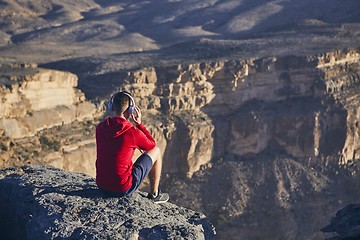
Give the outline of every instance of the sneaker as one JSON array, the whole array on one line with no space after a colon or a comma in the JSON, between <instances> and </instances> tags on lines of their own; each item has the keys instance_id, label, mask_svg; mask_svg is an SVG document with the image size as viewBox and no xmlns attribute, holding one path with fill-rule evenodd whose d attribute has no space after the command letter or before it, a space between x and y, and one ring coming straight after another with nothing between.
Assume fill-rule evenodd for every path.
<instances>
[{"instance_id":1,"label":"sneaker","mask_svg":"<svg viewBox=\"0 0 360 240\"><path fill-rule=\"evenodd\" d=\"M167 193L163 193L159 190L158 194L156 195L158 196L154 196L154 195L150 193L148 194L148 198L153 201L155 202L153 203L164 203L168 201L169 199L169 195Z\"/></svg>"}]
</instances>

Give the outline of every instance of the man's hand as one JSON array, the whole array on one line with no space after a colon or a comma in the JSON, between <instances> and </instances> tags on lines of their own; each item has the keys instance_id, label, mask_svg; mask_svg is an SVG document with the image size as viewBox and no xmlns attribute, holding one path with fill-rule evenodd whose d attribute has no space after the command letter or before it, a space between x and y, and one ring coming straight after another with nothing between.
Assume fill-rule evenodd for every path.
<instances>
[{"instance_id":1,"label":"man's hand","mask_svg":"<svg viewBox=\"0 0 360 240\"><path fill-rule=\"evenodd\" d=\"M134 113L130 115L132 116L131 117L135 124L137 125L141 124L141 112L139 107L135 106L134 111L135 111L135 115Z\"/></svg>"}]
</instances>

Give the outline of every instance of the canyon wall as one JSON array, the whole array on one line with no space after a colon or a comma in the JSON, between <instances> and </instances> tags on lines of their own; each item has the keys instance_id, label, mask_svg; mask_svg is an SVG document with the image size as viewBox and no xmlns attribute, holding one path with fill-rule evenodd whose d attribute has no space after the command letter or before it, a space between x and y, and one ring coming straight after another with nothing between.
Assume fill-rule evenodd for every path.
<instances>
[{"instance_id":1,"label":"canyon wall","mask_svg":"<svg viewBox=\"0 0 360 240\"><path fill-rule=\"evenodd\" d=\"M0 65L0 90L1 102L0 107L1 163L1 167L22 165L27 163L48 164L66 169L95 174L93 165L95 150L94 134L90 131L86 132L86 125L95 117L98 112L95 105L86 100L84 94L77 89L78 79L76 75L66 72L39 68L35 65L25 64ZM84 146L89 146L84 152Z\"/></svg>"},{"instance_id":2,"label":"canyon wall","mask_svg":"<svg viewBox=\"0 0 360 240\"><path fill-rule=\"evenodd\" d=\"M358 198L358 169L350 168L359 163L359 87L360 53L356 50L346 50L310 56L287 56L256 59L233 60L146 68L112 75L92 77L96 81L79 80L71 73L45 69L30 65L1 65L0 146L1 167L18 166L26 164L47 165L95 176L96 147L95 142L95 125L110 113L105 108L108 99L114 91L127 90L133 94L137 104L143 111L143 121L155 138L163 153L164 158L162 187L171 194L172 202L206 213L219 231L219 238L234 240L233 236L240 236L246 239L264 238L299 239L315 239L321 236L316 233L328 218L319 216L319 212L331 213ZM93 104L83 94L90 96ZM317 207L321 203L327 203L322 207Z\"/></svg>"},{"instance_id":3,"label":"canyon wall","mask_svg":"<svg viewBox=\"0 0 360 240\"><path fill-rule=\"evenodd\" d=\"M334 97L336 102L346 113L344 121L342 125L345 129L345 139L343 147L341 151L340 163L344 163L351 162L359 159L360 155L359 150L360 150L359 135L360 131L359 126L360 80L360 75L359 52L354 52L350 51L344 57L344 54L340 52L329 54L319 62L318 68L322 71L326 86L327 93Z\"/></svg>"},{"instance_id":4,"label":"canyon wall","mask_svg":"<svg viewBox=\"0 0 360 240\"><path fill-rule=\"evenodd\" d=\"M201 168L211 167L211 160L220 158L227 154L247 157L266 151L283 151L292 156L300 158L306 163L314 162L321 158L323 162L334 161L344 163L358 160L359 154L359 53L355 50L328 53L316 56L302 57L298 56L274 57L259 59L236 60L140 69L126 74L111 91L126 90L133 94L137 103L144 111L144 121L156 139L163 152L165 160L164 171L170 173L176 173L190 177ZM112 92L104 96L98 107L86 100L83 93L77 89L77 77L71 73L41 69L34 66L10 66L2 65L1 70L1 85L0 128L2 132L2 150L3 166L11 165L15 158L19 165L24 161L35 162L39 159L47 159L45 163L61 168L89 173L94 176L95 147L94 130L101 114L110 114L100 110ZM83 87L86 94L86 82Z\"/></svg>"},{"instance_id":5,"label":"canyon wall","mask_svg":"<svg viewBox=\"0 0 360 240\"><path fill-rule=\"evenodd\" d=\"M174 171L173 167L178 166L182 171L187 169L187 175L191 176L202 165L209 163L211 158L218 158L225 154L233 154L239 156L249 156L258 154L264 151L284 151L289 155L303 159L304 163L320 160L344 163L358 160L359 81L359 53L354 50L327 53L322 55L305 57L290 56L286 57L217 62L144 69L130 73L121 88L134 93L139 102L140 107L162 114L167 120L163 127L174 126L164 132L171 137L163 141L167 152L177 152L183 160L187 159L187 167L183 168L180 162L174 165L174 155L164 156L169 159L167 171ZM148 120L151 124L153 116L149 116Z\"/></svg>"},{"instance_id":6,"label":"canyon wall","mask_svg":"<svg viewBox=\"0 0 360 240\"><path fill-rule=\"evenodd\" d=\"M5 135L15 139L33 136L39 131L44 129L77 121L81 121L86 118L92 118L95 109L93 104L85 101L85 95L76 89L78 79L76 75L66 72L41 69L31 65L23 67L2 65L0 70L1 74L1 95L2 101L0 107L0 128L5 131Z\"/></svg>"}]
</instances>

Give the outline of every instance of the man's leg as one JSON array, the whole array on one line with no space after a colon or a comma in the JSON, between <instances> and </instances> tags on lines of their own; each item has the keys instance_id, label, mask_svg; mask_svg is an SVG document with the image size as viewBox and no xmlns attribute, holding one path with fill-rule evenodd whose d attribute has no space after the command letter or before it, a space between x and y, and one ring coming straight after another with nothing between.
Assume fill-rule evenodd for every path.
<instances>
[{"instance_id":1,"label":"man's leg","mask_svg":"<svg viewBox=\"0 0 360 240\"><path fill-rule=\"evenodd\" d=\"M148 154L150 156L153 162L153 165L151 170L149 173L150 184L150 188L151 194L153 194L155 197L158 193L159 185L161 176L162 166L162 158L160 149L156 146L155 148L145 153Z\"/></svg>"}]
</instances>

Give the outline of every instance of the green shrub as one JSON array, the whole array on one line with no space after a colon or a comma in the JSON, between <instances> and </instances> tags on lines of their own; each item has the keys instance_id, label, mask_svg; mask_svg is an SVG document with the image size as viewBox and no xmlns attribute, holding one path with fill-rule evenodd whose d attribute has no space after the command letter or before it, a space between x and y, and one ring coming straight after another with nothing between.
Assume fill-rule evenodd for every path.
<instances>
[{"instance_id":1,"label":"green shrub","mask_svg":"<svg viewBox=\"0 0 360 240\"><path fill-rule=\"evenodd\" d=\"M41 146L47 148L47 149L51 149L57 151L59 151L61 147L60 141L54 140L52 140L45 136L40 136L40 138L39 138Z\"/></svg>"}]
</instances>

